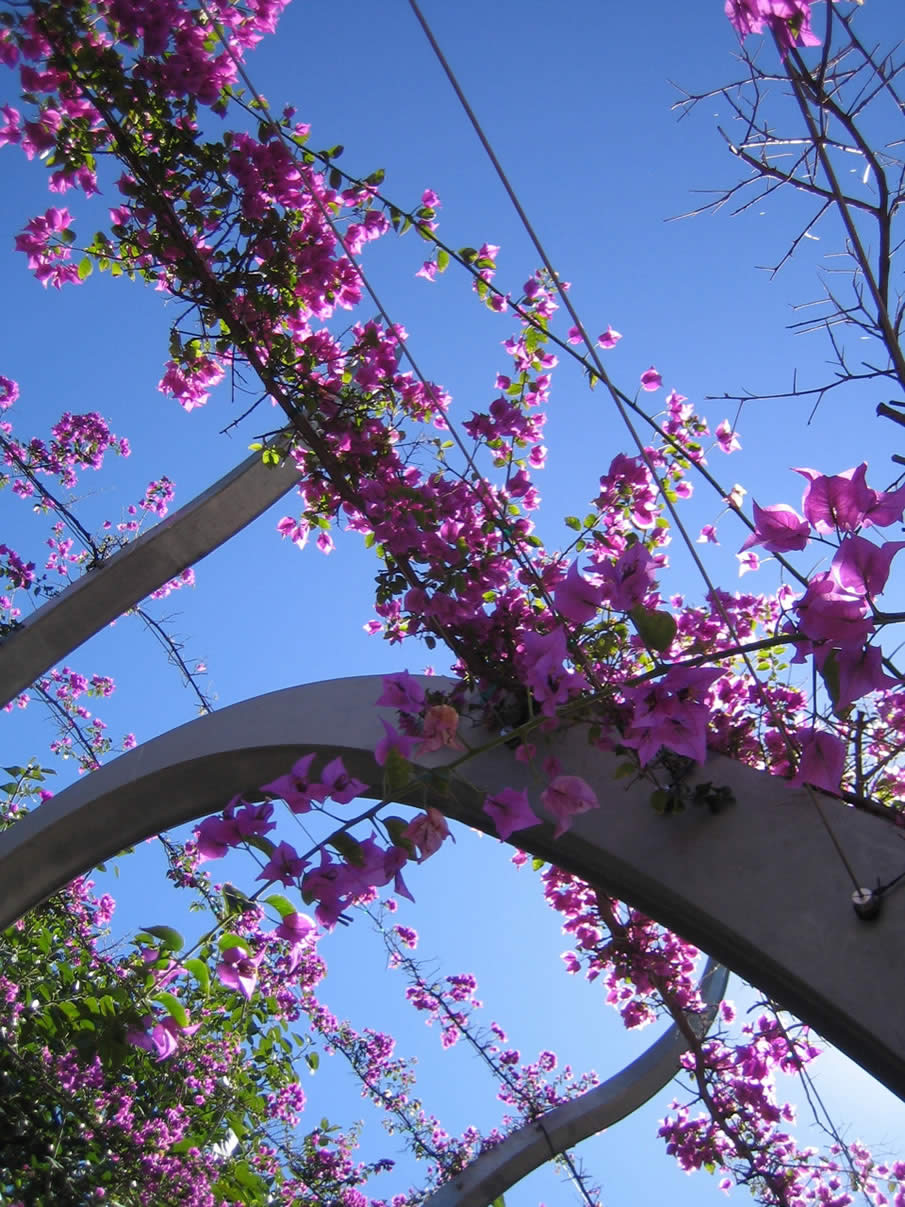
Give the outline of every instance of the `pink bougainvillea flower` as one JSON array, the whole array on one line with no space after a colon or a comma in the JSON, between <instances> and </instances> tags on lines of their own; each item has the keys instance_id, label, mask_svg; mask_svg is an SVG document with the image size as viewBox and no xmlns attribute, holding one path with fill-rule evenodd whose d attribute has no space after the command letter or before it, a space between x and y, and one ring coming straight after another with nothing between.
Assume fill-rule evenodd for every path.
<instances>
[{"instance_id":1,"label":"pink bougainvillea flower","mask_svg":"<svg viewBox=\"0 0 905 1207\"><path fill-rule=\"evenodd\" d=\"M743 543L740 553L756 545L762 545L770 553L781 553L804 550L810 538L810 529L807 521L801 517L789 505L779 504L762 508L754 501L753 506L755 529Z\"/></svg>"},{"instance_id":2,"label":"pink bougainvillea flower","mask_svg":"<svg viewBox=\"0 0 905 1207\"><path fill-rule=\"evenodd\" d=\"M728 454L740 449L741 445L736 431L730 424L728 419L724 419L715 429L715 433L719 447L723 453Z\"/></svg>"},{"instance_id":3,"label":"pink bougainvillea flower","mask_svg":"<svg viewBox=\"0 0 905 1207\"><path fill-rule=\"evenodd\" d=\"M577 560L571 565L565 578L558 583L554 589L554 602L557 612L566 619L579 624L587 623L595 617L601 606L603 595L601 588L593 585L580 574Z\"/></svg>"},{"instance_id":4,"label":"pink bougainvillea flower","mask_svg":"<svg viewBox=\"0 0 905 1207\"><path fill-rule=\"evenodd\" d=\"M322 848L320 865L305 874L301 886L303 898L306 902L317 901L318 905L315 912L318 921L329 930L333 929L338 919L349 900L349 894L354 888L356 871L344 863L334 860Z\"/></svg>"},{"instance_id":5,"label":"pink bougainvillea flower","mask_svg":"<svg viewBox=\"0 0 905 1207\"><path fill-rule=\"evenodd\" d=\"M372 888L384 886L392 880L396 893L414 901L412 896L402 877L402 869L408 861L409 855L405 848L394 844L387 848L380 847L372 835L359 843L358 862L348 869L345 888L350 900L360 896Z\"/></svg>"},{"instance_id":6,"label":"pink bougainvillea flower","mask_svg":"<svg viewBox=\"0 0 905 1207\"><path fill-rule=\"evenodd\" d=\"M599 802L592 788L580 777L569 775L558 775L541 794L541 800L545 808L553 815L557 822L555 837L561 836L569 827L573 816L599 807Z\"/></svg>"},{"instance_id":7,"label":"pink bougainvillea flower","mask_svg":"<svg viewBox=\"0 0 905 1207\"><path fill-rule=\"evenodd\" d=\"M719 544L716 529L714 525L705 525L701 528L697 543L708 543Z\"/></svg>"},{"instance_id":8,"label":"pink bougainvillea flower","mask_svg":"<svg viewBox=\"0 0 905 1207\"><path fill-rule=\"evenodd\" d=\"M277 524L277 529L283 538L287 538L300 549L304 548L307 542L310 531L310 524L302 518L296 519L285 515Z\"/></svg>"},{"instance_id":9,"label":"pink bougainvillea flower","mask_svg":"<svg viewBox=\"0 0 905 1207\"><path fill-rule=\"evenodd\" d=\"M582 674L566 670L563 665L567 657L566 635L562 627L557 627L548 634L543 634L528 632L521 637L518 654L520 671L524 685L530 689L546 715L553 715L556 707L566 702L570 697L570 691L583 689L588 683Z\"/></svg>"},{"instance_id":10,"label":"pink bougainvillea flower","mask_svg":"<svg viewBox=\"0 0 905 1207\"><path fill-rule=\"evenodd\" d=\"M882 668L883 654L879 646L867 645L860 650L847 649L838 651L836 655L839 679L838 698L835 702L836 709L841 712L863 696L875 691L892 689L899 681L886 674Z\"/></svg>"},{"instance_id":11,"label":"pink bougainvillea flower","mask_svg":"<svg viewBox=\"0 0 905 1207\"><path fill-rule=\"evenodd\" d=\"M316 755L312 753L301 758L293 766L290 772L270 783L263 785L261 790L272 794L284 800L294 814L309 812L314 798L311 792L311 783L308 777L309 770Z\"/></svg>"},{"instance_id":12,"label":"pink bougainvillea flower","mask_svg":"<svg viewBox=\"0 0 905 1207\"><path fill-rule=\"evenodd\" d=\"M195 828L194 835L200 858L199 862L224 857L231 846L240 844L242 839L230 818L226 817L226 810L224 810L224 817L207 817Z\"/></svg>"},{"instance_id":13,"label":"pink bougainvillea flower","mask_svg":"<svg viewBox=\"0 0 905 1207\"><path fill-rule=\"evenodd\" d=\"M290 974L295 971L301 961L304 952L310 941L314 940L316 936L316 924L307 914L291 913L283 917L281 922L272 933L277 937L285 939L289 944L288 964L287 969Z\"/></svg>"},{"instance_id":14,"label":"pink bougainvillea flower","mask_svg":"<svg viewBox=\"0 0 905 1207\"><path fill-rule=\"evenodd\" d=\"M834 735L826 731L809 728L798 730L795 736L800 745L801 755L797 772L789 782L795 787L806 783L833 793L838 793L844 768L846 749L845 743Z\"/></svg>"},{"instance_id":15,"label":"pink bougainvillea flower","mask_svg":"<svg viewBox=\"0 0 905 1207\"><path fill-rule=\"evenodd\" d=\"M508 839L513 832L540 824L540 820L532 809L525 792L506 788L498 793L487 797L483 805L483 810L491 817L501 840Z\"/></svg>"},{"instance_id":16,"label":"pink bougainvillea flower","mask_svg":"<svg viewBox=\"0 0 905 1207\"><path fill-rule=\"evenodd\" d=\"M423 740L417 745L417 753L433 752L445 748L463 751L465 747L457 735L460 714L450 705L437 704L429 708L425 715L422 736Z\"/></svg>"},{"instance_id":17,"label":"pink bougainvillea flower","mask_svg":"<svg viewBox=\"0 0 905 1207\"><path fill-rule=\"evenodd\" d=\"M156 1055L158 1063L167 1059L177 1051L180 1036L190 1036L200 1028L201 1024L194 1024L181 1027L172 1016L158 1021L153 1015L146 1015L143 1020L144 1028L127 1028L125 1037L126 1042Z\"/></svg>"},{"instance_id":18,"label":"pink bougainvillea flower","mask_svg":"<svg viewBox=\"0 0 905 1207\"><path fill-rule=\"evenodd\" d=\"M222 858L230 848L240 846L249 835L263 835L275 828L276 823L270 820L274 807L268 802L258 805L245 804L238 811L235 806L242 798L236 797L226 806L221 815L205 818L195 830L195 836L201 860Z\"/></svg>"},{"instance_id":19,"label":"pink bougainvillea flower","mask_svg":"<svg viewBox=\"0 0 905 1207\"><path fill-rule=\"evenodd\" d=\"M865 527L871 526L884 527L901 522L905 511L905 485L894 491L888 492L872 491L874 501L868 509L863 521Z\"/></svg>"},{"instance_id":20,"label":"pink bougainvillea flower","mask_svg":"<svg viewBox=\"0 0 905 1207\"><path fill-rule=\"evenodd\" d=\"M617 611L629 611L643 600L655 585L655 561L643 543L638 541L627 548L618 558L601 562L598 568L603 582L603 590L610 607Z\"/></svg>"},{"instance_id":21,"label":"pink bougainvillea flower","mask_svg":"<svg viewBox=\"0 0 905 1207\"><path fill-rule=\"evenodd\" d=\"M841 648L861 648L867 641L874 627L864 599L843 592L830 572L824 572L811 578L805 593L795 606L798 617L798 629L813 642L827 641Z\"/></svg>"},{"instance_id":22,"label":"pink bougainvillea flower","mask_svg":"<svg viewBox=\"0 0 905 1207\"><path fill-rule=\"evenodd\" d=\"M845 590L856 595L863 595L873 598L883 592L889 575L892 559L898 551L905 547L905 542L886 542L880 547L857 535L850 535L843 539L831 564L831 572L837 583Z\"/></svg>"},{"instance_id":23,"label":"pink bougainvillea flower","mask_svg":"<svg viewBox=\"0 0 905 1207\"><path fill-rule=\"evenodd\" d=\"M216 975L222 983L242 994L249 1001L254 993L258 978L258 968L263 958L263 952L252 958L243 948L236 946L227 949L222 953L223 958L216 968Z\"/></svg>"},{"instance_id":24,"label":"pink bougainvillea flower","mask_svg":"<svg viewBox=\"0 0 905 1207\"><path fill-rule=\"evenodd\" d=\"M622 338L622 334L615 330L610 326L597 338L597 345L606 350L613 348Z\"/></svg>"},{"instance_id":25,"label":"pink bougainvillea flower","mask_svg":"<svg viewBox=\"0 0 905 1207\"><path fill-rule=\"evenodd\" d=\"M752 34L760 34L767 28L775 35L783 58L793 46L817 46L822 44L811 28L811 0L725 0L724 11L742 40Z\"/></svg>"},{"instance_id":26,"label":"pink bougainvillea flower","mask_svg":"<svg viewBox=\"0 0 905 1207\"><path fill-rule=\"evenodd\" d=\"M321 802L325 801L328 797L338 804L347 804L367 790L367 785L348 774L341 758L337 757L325 766L321 774L319 783L310 786L310 790L313 798Z\"/></svg>"},{"instance_id":27,"label":"pink bougainvillea flower","mask_svg":"<svg viewBox=\"0 0 905 1207\"><path fill-rule=\"evenodd\" d=\"M406 713L419 713L424 705L425 697L424 690L418 680L407 671L383 677L383 692L375 704L380 707L390 707Z\"/></svg>"},{"instance_id":28,"label":"pink bougainvillea flower","mask_svg":"<svg viewBox=\"0 0 905 1207\"><path fill-rule=\"evenodd\" d=\"M748 572L757 571L760 567L760 560L757 554L750 550L747 552L735 555L739 561L739 578Z\"/></svg>"},{"instance_id":29,"label":"pink bougainvillea flower","mask_svg":"<svg viewBox=\"0 0 905 1207\"><path fill-rule=\"evenodd\" d=\"M306 867L306 861L300 857L294 847L286 841L281 841L274 851L256 879L269 883L279 880L284 887L289 887L298 883L299 878Z\"/></svg>"},{"instance_id":30,"label":"pink bougainvillea flower","mask_svg":"<svg viewBox=\"0 0 905 1207\"><path fill-rule=\"evenodd\" d=\"M867 462L838 475L828 476L808 468L797 468L793 471L800 474L809 481L802 500L804 515L815 530L826 535L836 531L851 532L861 525L880 498L866 483Z\"/></svg>"},{"instance_id":31,"label":"pink bougainvillea flower","mask_svg":"<svg viewBox=\"0 0 905 1207\"><path fill-rule=\"evenodd\" d=\"M662 377L658 371L652 366L642 374L640 380L641 386L645 391L652 392L662 387Z\"/></svg>"},{"instance_id":32,"label":"pink bougainvillea flower","mask_svg":"<svg viewBox=\"0 0 905 1207\"><path fill-rule=\"evenodd\" d=\"M316 924L308 915L296 912L285 915L273 933L295 945L301 944L316 934Z\"/></svg>"},{"instance_id":33,"label":"pink bougainvillea flower","mask_svg":"<svg viewBox=\"0 0 905 1207\"><path fill-rule=\"evenodd\" d=\"M437 808L429 807L426 812L418 815L408 824L403 832L403 837L415 845L419 852L418 861L422 862L438 851L446 838L451 838L454 843L456 838L450 833L445 816Z\"/></svg>"},{"instance_id":34,"label":"pink bougainvillea flower","mask_svg":"<svg viewBox=\"0 0 905 1207\"><path fill-rule=\"evenodd\" d=\"M582 341L582 337L580 329L574 326L569 329L567 336L567 342L571 345L579 345Z\"/></svg>"},{"instance_id":35,"label":"pink bougainvillea flower","mask_svg":"<svg viewBox=\"0 0 905 1207\"><path fill-rule=\"evenodd\" d=\"M12 406L19 397L19 387L17 382L0 374L0 410L5 410Z\"/></svg>"},{"instance_id":36,"label":"pink bougainvillea flower","mask_svg":"<svg viewBox=\"0 0 905 1207\"><path fill-rule=\"evenodd\" d=\"M705 699L712 684L724 674L723 668L673 668L658 681L623 689L623 694L633 707L631 723L620 740L623 745L637 749L640 764L644 766L654 758L662 747L702 763L706 761L710 709Z\"/></svg>"},{"instance_id":37,"label":"pink bougainvillea flower","mask_svg":"<svg viewBox=\"0 0 905 1207\"><path fill-rule=\"evenodd\" d=\"M407 759L411 758L416 743L416 739L403 734L381 717L381 722L386 732L386 736L379 742L375 750L375 759L380 766L384 766L391 750L395 750L402 758Z\"/></svg>"}]
</instances>

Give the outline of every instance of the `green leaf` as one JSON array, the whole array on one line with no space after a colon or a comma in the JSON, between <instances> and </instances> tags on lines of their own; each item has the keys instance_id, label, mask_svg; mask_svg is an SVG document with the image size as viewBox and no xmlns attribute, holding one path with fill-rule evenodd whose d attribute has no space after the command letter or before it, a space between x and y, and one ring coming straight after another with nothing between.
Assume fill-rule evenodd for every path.
<instances>
[{"instance_id":1,"label":"green leaf","mask_svg":"<svg viewBox=\"0 0 905 1207\"><path fill-rule=\"evenodd\" d=\"M230 948L239 947L246 951L246 953L250 953L250 946L248 940L233 932L226 932L218 939L218 946L221 951L225 951Z\"/></svg>"},{"instance_id":2,"label":"green leaf","mask_svg":"<svg viewBox=\"0 0 905 1207\"><path fill-rule=\"evenodd\" d=\"M164 948L176 952L182 949L185 943L183 936L172 927L160 925L161 926L146 926L142 928L143 933L146 933L160 940Z\"/></svg>"},{"instance_id":3,"label":"green leaf","mask_svg":"<svg viewBox=\"0 0 905 1207\"><path fill-rule=\"evenodd\" d=\"M71 1021L76 1021L79 1016L78 1008L70 1001L57 1002L57 1008Z\"/></svg>"},{"instance_id":4,"label":"green leaf","mask_svg":"<svg viewBox=\"0 0 905 1207\"><path fill-rule=\"evenodd\" d=\"M306 1062L311 1072L316 1072L319 1067L319 1054L316 1052L310 1052L305 1055Z\"/></svg>"},{"instance_id":5,"label":"green leaf","mask_svg":"<svg viewBox=\"0 0 905 1207\"><path fill-rule=\"evenodd\" d=\"M349 863L356 866L362 865L364 861L360 844L346 830L338 830L327 839L327 843L335 850Z\"/></svg>"},{"instance_id":6,"label":"green leaf","mask_svg":"<svg viewBox=\"0 0 905 1207\"><path fill-rule=\"evenodd\" d=\"M78 273L79 281L83 281L89 277L93 270L93 262L89 257L85 257L79 262Z\"/></svg>"},{"instance_id":7,"label":"green leaf","mask_svg":"<svg viewBox=\"0 0 905 1207\"><path fill-rule=\"evenodd\" d=\"M393 844L404 849L410 857L414 858L417 852L411 840L404 835L409 823L405 820L397 816L390 816L382 819Z\"/></svg>"},{"instance_id":8,"label":"green leaf","mask_svg":"<svg viewBox=\"0 0 905 1207\"><path fill-rule=\"evenodd\" d=\"M840 693L840 669L836 651L832 650L825 660L823 666L819 672L832 702L834 710L838 712L837 705Z\"/></svg>"},{"instance_id":9,"label":"green leaf","mask_svg":"<svg viewBox=\"0 0 905 1207\"><path fill-rule=\"evenodd\" d=\"M276 845L270 840L262 835L252 834L245 835L246 844L262 852L270 858L276 849Z\"/></svg>"},{"instance_id":10,"label":"green leaf","mask_svg":"<svg viewBox=\"0 0 905 1207\"><path fill-rule=\"evenodd\" d=\"M230 883L226 881L221 890L225 906L228 914L242 913L253 907L251 900L240 890Z\"/></svg>"},{"instance_id":11,"label":"green leaf","mask_svg":"<svg viewBox=\"0 0 905 1207\"><path fill-rule=\"evenodd\" d=\"M674 640L677 628L676 621L671 613L646 609L639 605L630 610L629 614L644 643L649 649L659 652L667 651Z\"/></svg>"},{"instance_id":12,"label":"green leaf","mask_svg":"<svg viewBox=\"0 0 905 1207\"><path fill-rule=\"evenodd\" d=\"M279 894L274 894L265 898L265 903L270 905L277 910L282 918L298 912L296 906L285 897Z\"/></svg>"},{"instance_id":13,"label":"green leaf","mask_svg":"<svg viewBox=\"0 0 905 1207\"><path fill-rule=\"evenodd\" d=\"M668 812L670 804L671 795L666 789L657 789L650 795L650 803L652 808L657 812L663 814Z\"/></svg>"},{"instance_id":14,"label":"green leaf","mask_svg":"<svg viewBox=\"0 0 905 1207\"><path fill-rule=\"evenodd\" d=\"M582 527L581 522L577 516L567 516L564 521L565 525L572 530L576 531L580 531Z\"/></svg>"},{"instance_id":15,"label":"green leaf","mask_svg":"<svg viewBox=\"0 0 905 1207\"><path fill-rule=\"evenodd\" d=\"M440 272L444 272L449 265L450 261L450 257L448 252L442 248L437 251L436 261L437 267Z\"/></svg>"},{"instance_id":16,"label":"green leaf","mask_svg":"<svg viewBox=\"0 0 905 1207\"><path fill-rule=\"evenodd\" d=\"M412 764L393 746L388 752L383 770L384 795L391 796L394 791L399 790L407 786L410 781L412 773Z\"/></svg>"},{"instance_id":17,"label":"green leaf","mask_svg":"<svg viewBox=\"0 0 905 1207\"><path fill-rule=\"evenodd\" d=\"M532 870L537 872L543 869L545 865L545 861L540 858L536 857L532 859Z\"/></svg>"},{"instance_id":18,"label":"green leaf","mask_svg":"<svg viewBox=\"0 0 905 1207\"><path fill-rule=\"evenodd\" d=\"M176 1022L179 1027L184 1029L188 1024L188 1015L186 1010L182 1003L174 994L164 991L154 996L152 1000L162 1005Z\"/></svg>"},{"instance_id":19,"label":"green leaf","mask_svg":"<svg viewBox=\"0 0 905 1207\"><path fill-rule=\"evenodd\" d=\"M184 966L197 980L204 994L208 994L210 983L210 976L207 964L199 958L191 958L183 961Z\"/></svg>"}]
</instances>

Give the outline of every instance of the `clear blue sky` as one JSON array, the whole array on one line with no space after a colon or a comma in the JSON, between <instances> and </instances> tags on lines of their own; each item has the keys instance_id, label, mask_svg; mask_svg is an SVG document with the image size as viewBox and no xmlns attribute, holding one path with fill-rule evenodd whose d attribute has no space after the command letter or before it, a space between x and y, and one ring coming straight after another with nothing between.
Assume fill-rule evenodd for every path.
<instances>
[{"instance_id":1,"label":"clear blue sky","mask_svg":"<svg viewBox=\"0 0 905 1207\"><path fill-rule=\"evenodd\" d=\"M700 203L693 190L735 183L738 171L716 132L717 101L677 124L671 81L702 92L732 77L735 41L719 4L623 6L580 0L565 7L513 0L450 5L425 0L425 11L590 329L613 325L626 337L607 358L617 382L629 390L651 362L716 423L733 412L701 400L724 391L783 389L796 366L809 384L819 379L828 352L821 336L791 336L789 305L818 295L813 270L835 241L811 242L776 283L754 266L774 263L787 248L798 206L779 198L734 221L727 214L668 224L664 220ZM501 244L499 282L516 291L537 262L404 0L378 4L294 0L279 28L250 58L251 75L276 110L292 101L318 148L344 143L343 167L363 175L382 166L387 194L410 206L428 185L443 199L440 234L452 245ZM79 506L92 522L118 515L161 472L173 477L182 503L243 457L248 443L279 420L261 412L230 437L218 434L236 411L222 389L204 411L187 415L157 392L171 310L150 290L94 277L78 291L46 292L29 277L23 256L6 258L0 373L19 379L23 396L13 413L21 434L41 433L62 410L99 410L133 443L134 457L81 480ZM282 544L273 529L282 504L197 569L198 586L157 606L192 657L206 661L219 706L286 685L336 676L424 668L422 651L391 648L361 631L371 613L371 561L351 538L329 558ZM440 956L444 972L475 970L487 1006L526 1055L550 1045L577 1068L609 1073L638 1053L653 1036L626 1036L591 988L553 972L564 943L528 871L511 872L507 847L466 835L411 880L418 905L402 915L423 934L423 954ZM383 241L364 260L392 317L408 329L412 349L426 373L449 388L461 417L490 400L512 321L484 312L454 269L433 286L413 277L424 253L412 235ZM875 397L827 402L815 425L807 426L809 404L749 404L739 420L744 453L710 462L726 483L741 482L763 502L799 502L800 480L787 467L805 464L836 472L866 458L886 482L891 429L872 418ZM393 979L380 975L381 951L359 923L326 943L335 1008L360 1024L408 1032L402 1047L421 1055L425 1101L452 1129L496 1119L493 1092L472 1060L440 1056L438 1040L392 993ZM545 501L542 534L557 546L560 516L583 512L608 461L627 444L603 398L566 370L556 380L547 431L550 461L539 482ZM132 729L144 740L193 716L193 705L138 622L124 618L68 661L79 670L113 674L120 690L100 711L115 734ZM669 1095L581 1151L609 1202L715 1203L720 1193L705 1174L687 1180L664 1155L654 1133ZM818 1074L842 1126L887 1153L905 1130L905 1111L839 1059ZM177 903L166 889L150 846L123 864L123 879L113 886L126 924L173 921ZM6 248L28 217L50 205L41 167L3 150L0 235ZM35 708L4 719L0 763L44 757L49 727ZM360 1105L346 1072L324 1068L308 1086L312 1111L355 1117ZM40 528L7 493L2 538L39 557ZM571 1201L547 1172L506 1196L511 1207ZM712 565L729 589L738 582L734 554L743 534L726 520ZM897 0L872 0L864 17L882 34L898 12ZM720 513L719 501L703 497L688 509L694 531ZM697 587L678 552L673 589L694 597ZM368 1011L360 1010L363 979L368 979Z\"/></svg>"}]
</instances>

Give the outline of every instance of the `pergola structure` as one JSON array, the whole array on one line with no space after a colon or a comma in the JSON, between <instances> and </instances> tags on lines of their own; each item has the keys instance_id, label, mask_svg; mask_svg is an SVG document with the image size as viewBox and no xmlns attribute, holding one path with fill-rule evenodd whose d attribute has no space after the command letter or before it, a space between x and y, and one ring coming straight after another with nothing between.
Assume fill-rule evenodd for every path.
<instances>
[{"instance_id":1,"label":"pergola structure","mask_svg":"<svg viewBox=\"0 0 905 1207\"><path fill-rule=\"evenodd\" d=\"M855 809L829 796L797 788L722 756L712 756L689 780L729 790L735 803L715 816L703 808L661 817L649 807L650 784L617 778L618 757L601 752L578 726L552 736L551 750L570 773L583 776L596 790L601 809L574 818L570 830L557 839L550 820L518 833L519 847L634 905L706 950L811 1025L900 1097L905 1097L905 1018L897 1007L905 966L901 941L905 911L905 891L888 893L878 916L867 922L852 909L851 868L867 889L898 877L905 865L905 852L889 819ZM318 683L266 694L187 723L129 752L71 786L0 835L0 929L98 863L150 835L221 809L237 792L250 796L307 752L343 759L349 773L370 786L363 796L382 798L382 774L372 753L383 734L374 704L381 691L380 678L364 677ZM235 533L294 485L289 469L264 469L257 455L166 521L45 605L0 647L0 696L11 698L110 620ZM675 1027L642 1057L596 1090L529 1125L483 1156L431 1198L432 1207L482 1207L533 1168L635 1109L674 1076L686 1040ZM432 805L451 818L493 834L482 801L504 787L526 788L529 772L504 745L469 760L468 779L435 773L453 758L446 750L415 758L416 777L396 798L403 804ZM703 983L705 1000L714 1006L725 988L725 970L710 962ZM473 746L492 735L469 733ZM693 1026L705 1029L711 1019L697 1017Z\"/></svg>"}]
</instances>

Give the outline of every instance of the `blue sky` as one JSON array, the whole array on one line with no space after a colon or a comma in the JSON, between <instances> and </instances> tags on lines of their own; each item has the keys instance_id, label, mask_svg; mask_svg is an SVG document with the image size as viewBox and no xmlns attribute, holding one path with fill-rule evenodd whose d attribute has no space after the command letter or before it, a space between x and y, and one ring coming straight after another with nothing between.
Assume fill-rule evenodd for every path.
<instances>
[{"instance_id":1,"label":"blue sky","mask_svg":"<svg viewBox=\"0 0 905 1207\"><path fill-rule=\"evenodd\" d=\"M701 202L696 190L735 183L738 171L715 129L725 107L709 101L681 124L671 109L679 85L702 92L733 77L735 40L718 3L686 5L654 0L643 9L579 1L559 8L530 0L442 5L432 0L423 7L586 322L595 333L610 323L625 335L606 363L629 391L651 362L715 424L735 412L705 396L787 387L795 367L809 385L821 379L828 353L822 335L793 336L791 305L816 297L815 270L835 240L810 241L776 282L755 266L777 262L803 212L797 200L779 197L734 220L726 213L666 223ZM443 199L440 233L452 246L500 243L499 283L516 291L537 262L406 4L294 0L279 28L250 58L251 76L276 110L292 101L318 148L344 144L343 167L362 176L382 166L386 193L408 207L429 186ZM187 415L157 392L172 310L153 292L95 276L79 290L43 291L12 251L6 261L0 373L19 379L23 396L13 413L23 433L41 432L63 410L100 410L133 445L133 456L81 481L78 507L94 523L119 516L152 477L170 474L183 503L244 457L248 443L279 419L260 412L228 436L219 434L238 410L222 389L205 410ZM425 652L392 648L362 632L371 611L371 561L351 537L328 558L282 544L274 531L282 503L197 568L198 586L157 606L193 658L205 661L218 706L301 681L424 667ZM509 868L508 848L465 834L412 881L418 907L403 906L405 920L422 931L424 955L442 957L443 972L476 971L483 999L525 1054L550 1045L577 1068L609 1074L639 1052L652 1035L626 1035L592 988L551 973L565 945L529 871ZM461 417L490 400L512 322L485 312L453 269L433 286L415 278L423 247L411 236L370 249L364 262L393 319L407 327L413 352L427 375L449 387ZM887 482L890 429L871 417L877 399L868 394L829 400L809 426L809 403L750 403L739 420L744 451L728 460L715 450L710 465L726 484L741 482L763 503L799 501L801 486L790 465L813 465L834 473L867 458ZM451 1062L381 971L382 950L361 922L328 940L329 990L358 1023L406 1032L404 1047L420 1055L427 1104L453 1128L496 1119L493 1092L463 1053ZM552 455L539 483L545 502L541 533L556 548L562 515L583 512L613 454L629 446L601 392L590 394L576 373L557 373L546 436ZM141 741L192 717L193 705L151 639L127 617L68 660L75 668L114 675L120 689L101 712L115 734L133 729ZM679 1206L717 1200L716 1181L680 1175L654 1136L669 1095L581 1151L610 1203L664 1198ZM905 1130L905 1111L839 1058L818 1074L842 1126L887 1151ZM177 903L163 890L156 853L148 846L124 864L115 891L125 925L171 921ZM28 217L50 205L41 168L4 149L0 236L7 248ZM51 731L35 708L3 719L2 763L42 757ZM361 1108L348 1076L323 1069L307 1088L315 1110L357 1115ZM37 556L43 528L7 493L2 538ZM711 563L725 586L735 588L740 527L726 518ZM571 1201L548 1172L506 1196L510 1206ZM702 494L687 510L693 532L719 515L720 501ZM863 18L882 36L896 9L893 0L873 0ZM677 548L668 591L699 592ZM88 205L71 203L86 235L93 227ZM745 589L774 585L767 567ZM361 1015L362 984L368 984L368 1011Z\"/></svg>"}]
</instances>

